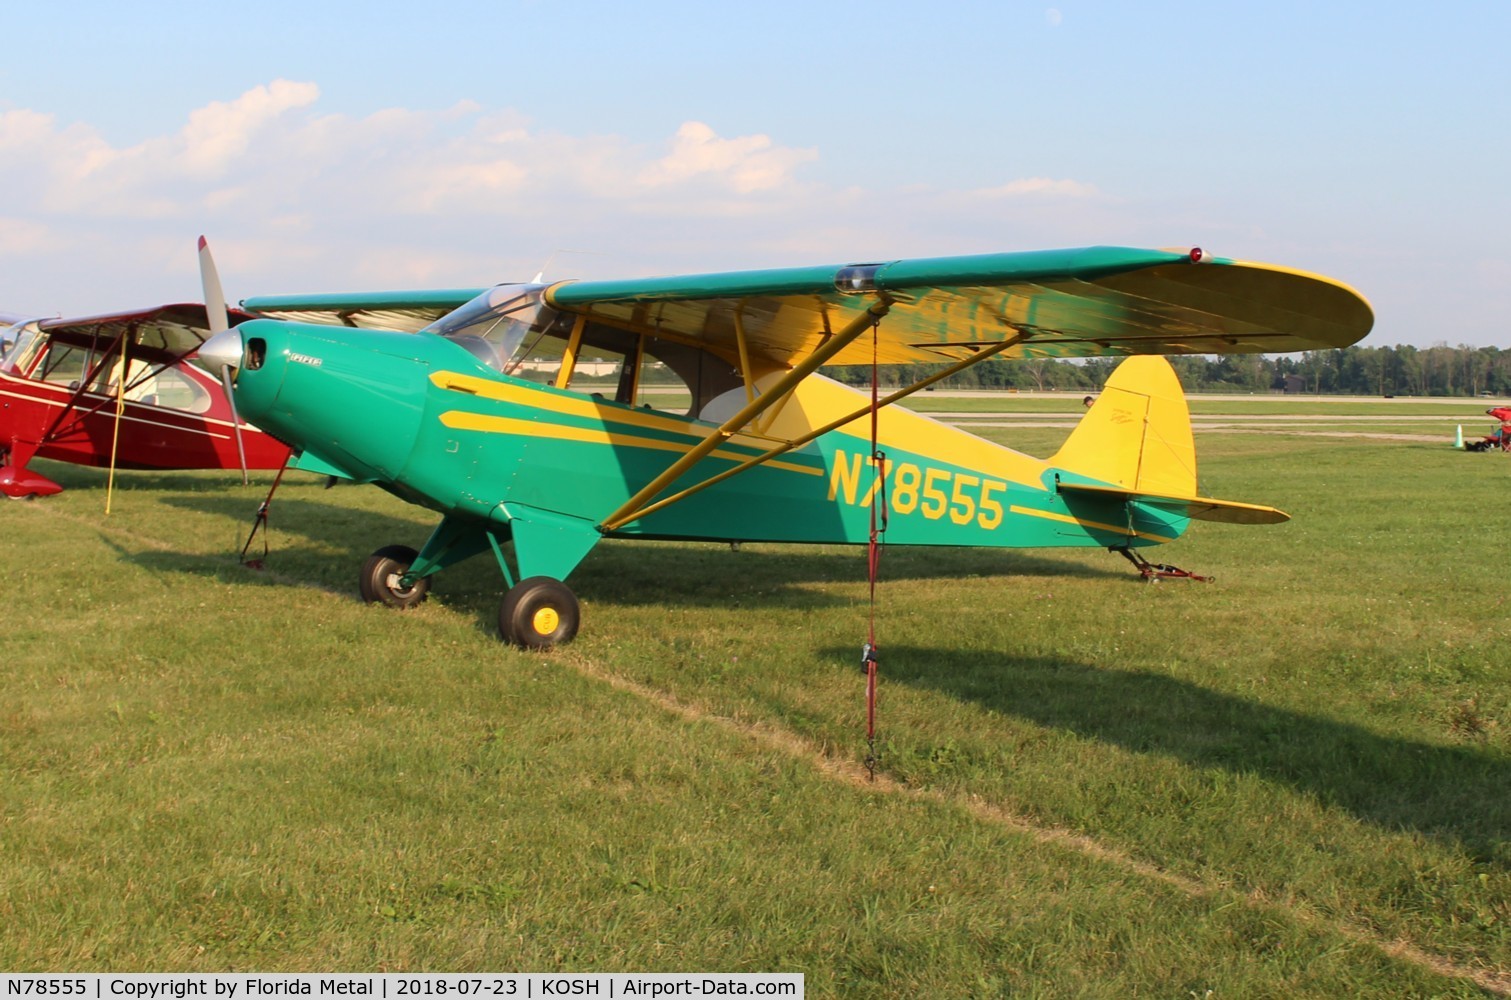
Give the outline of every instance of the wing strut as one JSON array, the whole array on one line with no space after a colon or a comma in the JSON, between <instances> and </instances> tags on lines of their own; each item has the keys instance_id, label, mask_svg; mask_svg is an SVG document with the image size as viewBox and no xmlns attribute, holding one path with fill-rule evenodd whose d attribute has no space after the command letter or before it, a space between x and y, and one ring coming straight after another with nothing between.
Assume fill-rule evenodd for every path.
<instances>
[{"instance_id":1,"label":"wing strut","mask_svg":"<svg viewBox=\"0 0 1511 1000\"><path fill-rule=\"evenodd\" d=\"M634 518L622 518L614 527L648 515L741 473L803 446L817 438L865 416L873 410L869 403L852 412L719 473L706 480L673 495L648 505L636 512ZM879 410L929 386L993 356L1028 339L1028 334L1020 332L1006 340L990 346L977 353L909 386L898 390L879 400L875 406ZM615 530L606 526L604 530Z\"/></svg>"},{"instance_id":2,"label":"wing strut","mask_svg":"<svg viewBox=\"0 0 1511 1000\"><path fill-rule=\"evenodd\" d=\"M643 506L684 473L769 408L784 401L798 384L874 325L891 310L892 299L882 296L780 379L769 391L757 397L722 424L719 428L655 478L603 521L599 526L600 532L611 532L644 515Z\"/></svg>"},{"instance_id":3,"label":"wing strut","mask_svg":"<svg viewBox=\"0 0 1511 1000\"><path fill-rule=\"evenodd\" d=\"M134 329L123 334L120 343L119 373L117 377L117 395L112 437L105 509L105 517L110 515L118 450L120 425L124 409L126 384L129 373L128 346Z\"/></svg>"}]
</instances>

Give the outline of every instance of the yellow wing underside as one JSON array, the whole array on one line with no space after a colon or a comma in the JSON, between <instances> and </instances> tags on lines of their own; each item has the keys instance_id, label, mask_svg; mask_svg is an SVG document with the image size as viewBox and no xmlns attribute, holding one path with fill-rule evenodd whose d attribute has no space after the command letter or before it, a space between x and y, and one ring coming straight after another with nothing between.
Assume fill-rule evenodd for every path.
<instances>
[{"instance_id":1,"label":"yellow wing underside","mask_svg":"<svg viewBox=\"0 0 1511 1000\"><path fill-rule=\"evenodd\" d=\"M1200 263L1166 252L1154 262L1112 270L1068 266L1051 273L995 276L958 265L946 271L945 262L974 260L959 258L877 265L874 286L861 293L757 281L750 273L615 283L560 283L546 293L553 306L602 324L696 343L735 359L741 343L754 368L787 367L819 349L834 334L879 299L890 306L877 328L874 357L883 364L963 360L1006 340L1016 341L997 356L1023 359L1164 354L1271 353L1347 346L1366 336L1374 320L1369 305L1355 290L1327 278L1281 267L1232 261ZM831 365L867 364L873 360L873 338L867 334L826 361ZM1082 255L1117 248L1089 248Z\"/></svg>"}]
</instances>

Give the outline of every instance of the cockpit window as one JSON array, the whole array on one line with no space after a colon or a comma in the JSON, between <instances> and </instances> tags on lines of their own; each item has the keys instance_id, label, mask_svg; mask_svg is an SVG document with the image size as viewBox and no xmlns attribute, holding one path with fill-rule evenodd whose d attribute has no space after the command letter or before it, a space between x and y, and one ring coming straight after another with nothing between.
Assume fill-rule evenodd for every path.
<instances>
[{"instance_id":1,"label":"cockpit window","mask_svg":"<svg viewBox=\"0 0 1511 1000\"><path fill-rule=\"evenodd\" d=\"M428 326L425 330L448 338L463 347L485 364L505 374L523 375L528 362L536 358L547 341L560 336L570 328L569 319L544 304L543 291L547 286L538 284L496 286Z\"/></svg>"},{"instance_id":2,"label":"cockpit window","mask_svg":"<svg viewBox=\"0 0 1511 1000\"><path fill-rule=\"evenodd\" d=\"M580 317L552 309L544 301L545 284L498 285L425 328L458 344L494 370L521 379L564 387L606 402L699 414L712 398L744 385L734 365L697 344L658 338L654 335L626 329L587 317L574 334L574 324Z\"/></svg>"},{"instance_id":3,"label":"cockpit window","mask_svg":"<svg viewBox=\"0 0 1511 1000\"><path fill-rule=\"evenodd\" d=\"M173 367L150 366L132 362L130 375L124 393L126 400L199 414L207 412L212 406L212 396L203 386ZM114 392L113 384L105 391Z\"/></svg>"},{"instance_id":4,"label":"cockpit window","mask_svg":"<svg viewBox=\"0 0 1511 1000\"><path fill-rule=\"evenodd\" d=\"M3 357L0 357L0 369L11 371L17 374L26 374L40 349L47 339L41 335L38 324L35 321L13 325L0 333L7 346L3 348Z\"/></svg>"}]
</instances>

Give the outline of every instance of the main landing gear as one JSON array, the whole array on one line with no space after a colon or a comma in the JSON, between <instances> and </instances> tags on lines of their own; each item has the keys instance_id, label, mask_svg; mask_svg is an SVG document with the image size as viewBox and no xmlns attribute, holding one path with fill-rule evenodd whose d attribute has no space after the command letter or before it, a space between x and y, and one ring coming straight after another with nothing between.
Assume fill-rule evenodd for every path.
<instances>
[{"instance_id":1,"label":"main landing gear","mask_svg":"<svg viewBox=\"0 0 1511 1000\"><path fill-rule=\"evenodd\" d=\"M542 649L571 641L576 635L580 622L580 605L572 591L562 582L549 577L537 576L522 581L507 592L502 600L498 617L501 637L506 641L525 648Z\"/></svg>"},{"instance_id":2,"label":"main landing gear","mask_svg":"<svg viewBox=\"0 0 1511 1000\"><path fill-rule=\"evenodd\" d=\"M393 545L376 550L363 564L359 581L359 588L365 603L381 603L390 607L405 609L416 606L427 598L430 583L428 577L418 577L406 583L403 579L418 556L417 551L407 546Z\"/></svg>"},{"instance_id":3,"label":"main landing gear","mask_svg":"<svg viewBox=\"0 0 1511 1000\"><path fill-rule=\"evenodd\" d=\"M524 580L510 588L503 597L498 614L500 636L506 642L528 649L545 649L569 642L576 636L581 620L580 604L571 590L561 581L545 576L536 576ZM415 550L401 544L378 549L364 562L359 579L359 588L364 601L401 609L415 607L426 599L430 585L429 576L412 576L409 571L420 555Z\"/></svg>"}]
</instances>

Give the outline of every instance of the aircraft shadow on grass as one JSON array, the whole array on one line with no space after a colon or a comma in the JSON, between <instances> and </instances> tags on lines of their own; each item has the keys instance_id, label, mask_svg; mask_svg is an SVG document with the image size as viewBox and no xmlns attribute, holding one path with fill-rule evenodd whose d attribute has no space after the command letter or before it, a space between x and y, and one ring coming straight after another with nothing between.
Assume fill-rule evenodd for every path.
<instances>
[{"instance_id":1,"label":"aircraft shadow on grass","mask_svg":"<svg viewBox=\"0 0 1511 1000\"><path fill-rule=\"evenodd\" d=\"M1247 700L1170 677L1047 658L986 657L979 653L891 646L884 649L884 674L888 679L932 690L1046 727L1066 730L1138 753L1171 757L1196 767L1219 768L1290 786L1383 829L1404 829L1453 844L1480 862L1511 868L1511 761L1475 747L1442 746L1385 736L1360 727ZM853 649L825 649L825 655L853 661Z\"/></svg>"},{"instance_id":2,"label":"aircraft shadow on grass","mask_svg":"<svg viewBox=\"0 0 1511 1000\"><path fill-rule=\"evenodd\" d=\"M1511 764L1487 751L1400 740L1344 723L1264 705L1165 676L1112 669L1057 659L1015 659L972 652L890 646L885 649L887 678L939 692L1048 727L1062 728L1139 753L1151 753L1285 784L1385 829L1408 829L1456 843L1478 859L1511 866ZM839 584L864 581L864 548L760 546L733 552L717 544L602 544L576 574L585 597L610 606L639 607L657 603L697 607L836 606L851 600L804 584ZM356 593L356 569L374 548L395 541L418 546L428 529L414 520L286 495L273 501L274 548L268 566L277 572ZM1130 577L1118 562L1101 567L1007 550L898 548L887 552L883 567L887 580L1004 576L1111 578ZM262 491L230 490L195 475L156 474L147 489L175 491L164 503L251 525ZM454 568L438 598L478 619L480 628L494 629L499 587L491 562L480 557ZM105 540L120 557L156 572L182 572L225 579L234 553L207 556L153 549L133 552ZM68 471L88 487L104 473L71 466ZM852 662L855 650L849 647L823 651L838 662Z\"/></svg>"},{"instance_id":3,"label":"aircraft shadow on grass","mask_svg":"<svg viewBox=\"0 0 1511 1000\"><path fill-rule=\"evenodd\" d=\"M614 606L633 607L657 604L698 607L763 606L832 606L850 600L810 588L803 584L865 583L865 548L858 546L830 546L824 550L775 544L746 547L735 553L721 543L609 542L594 548L573 577L575 584L586 599ZM411 520L298 497L275 497L269 513L274 536L268 568L297 573L315 559L350 581L355 595L358 567L375 548L396 542L419 548L430 528ZM1009 550L950 548L895 548L884 555L886 579L951 579L988 576L1115 577L1138 580L1110 555L1106 569ZM455 605L486 607L491 629L501 590L492 559L480 555L441 574L437 596ZM249 532L260 497L222 492L188 493L166 497L165 504L243 522ZM205 572L219 572L225 564L220 560L186 556L185 566L203 562ZM169 554L155 552L151 557L161 563ZM260 540L250 555L262 555ZM310 544L288 544L291 536Z\"/></svg>"},{"instance_id":4,"label":"aircraft shadow on grass","mask_svg":"<svg viewBox=\"0 0 1511 1000\"><path fill-rule=\"evenodd\" d=\"M744 547L736 553L717 543L670 544L626 542L602 545L585 560L576 577L584 593L606 603L631 607L654 603L685 605L728 606L733 602L759 605L783 593L787 597L770 603L800 602L803 606L847 604L864 598L844 598L802 585L811 584L866 584L866 549L862 546L830 546L822 550L777 544ZM888 581L936 579L946 581L974 577L1026 576L1073 577L1128 576L1117 563L1103 570L1073 562L1024 554L1020 551L952 548L897 548L883 555L883 577Z\"/></svg>"},{"instance_id":5,"label":"aircraft shadow on grass","mask_svg":"<svg viewBox=\"0 0 1511 1000\"><path fill-rule=\"evenodd\" d=\"M117 472L114 485L116 493L143 492L182 494L206 494L223 493L233 488L245 490L239 485L238 473L210 473L187 471L133 470L123 469ZM79 492L95 491L104 494L109 477L109 469L37 459L31 464L67 490ZM265 491L256 490L259 500ZM243 496L250 497L253 491L247 490ZM251 501L251 509L255 510L256 501Z\"/></svg>"}]
</instances>

